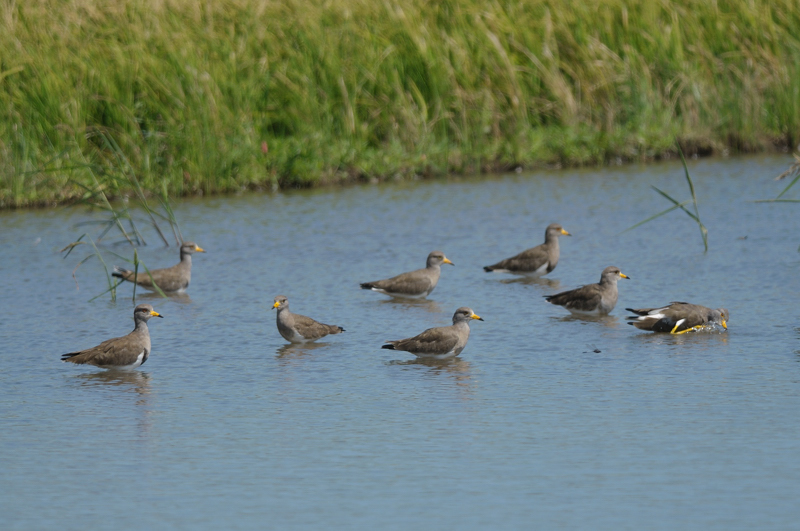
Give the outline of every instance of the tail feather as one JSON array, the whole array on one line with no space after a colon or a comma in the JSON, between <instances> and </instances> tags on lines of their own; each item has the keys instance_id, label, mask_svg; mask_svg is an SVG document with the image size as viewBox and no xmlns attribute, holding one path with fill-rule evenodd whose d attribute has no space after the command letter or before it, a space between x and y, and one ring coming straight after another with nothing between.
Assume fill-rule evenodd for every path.
<instances>
[{"instance_id":1,"label":"tail feather","mask_svg":"<svg viewBox=\"0 0 800 531\"><path fill-rule=\"evenodd\" d=\"M661 320L657 318L647 317L628 317L632 320L628 324L632 325L639 329L644 330L652 330L655 325Z\"/></svg>"},{"instance_id":2,"label":"tail feather","mask_svg":"<svg viewBox=\"0 0 800 531\"><path fill-rule=\"evenodd\" d=\"M122 268L118 266L114 266L114 271L110 274L114 277L121 278L125 279L127 275L131 274L132 272L126 269Z\"/></svg>"},{"instance_id":3,"label":"tail feather","mask_svg":"<svg viewBox=\"0 0 800 531\"><path fill-rule=\"evenodd\" d=\"M663 308L659 309L653 308L645 308L639 309L629 308L625 308L626 311L636 314L638 316L646 316L650 314L651 312L656 311L662 310Z\"/></svg>"},{"instance_id":4,"label":"tail feather","mask_svg":"<svg viewBox=\"0 0 800 531\"><path fill-rule=\"evenodd\" d=\"M383 349L396 350L394 345L392 344L383 344L381 348Z\"/></svg>"},{"instance_id":5,"label":"tail feather","mask_svg":"<svg viewBox=\"0 0 800 531\"><path fill-rule=\"evenodd\" d=\"M494 267L492 266L484 266L483 268L485 272L492 272L494 269Z\"/></svg>"},{"instance_id":6,"label":"tail feather","mask_svg":"<svg viewBox=\"0 0 800 531\"><path fill-rule=\"evenodd\" d=\"M69 361L74 363L77 361L73 359L71 359L82 353L80 352L74 352L72 353L62 354L61 357L61 362L65 362Z\"/></svg>"},{"instance_id":7,"label":"tail feather","mask_svg":"<svg viewBox=\"0 0 800 531\"><path fill-rule=\"evenodd\" d=\"M363 289L370 290L374 287L372 283L361 283L360 286Z\"/></svg>"}]
</instances>

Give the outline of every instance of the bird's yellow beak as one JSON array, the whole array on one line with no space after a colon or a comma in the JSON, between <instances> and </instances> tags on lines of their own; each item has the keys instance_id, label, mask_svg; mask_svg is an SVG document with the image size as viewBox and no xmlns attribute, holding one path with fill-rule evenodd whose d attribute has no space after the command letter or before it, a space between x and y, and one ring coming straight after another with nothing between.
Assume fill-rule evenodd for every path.
<instances>
[{"instance_id":1,"label":"bird's yellow beak","mask_svg":"<svg viewBox=\"0 0 800 531\"><path fill-rule=\"evenodd\" d=\"M479 320L483 321L483 319L479 316L477 314L473 313L471 317L471 318L475 320Z\"/></svg>"},{"instance_id":2,"label":"bird's yellow beak","mask_svg":"<svg viewBox=\"0 0 800 531\"><path fill-rule=\"evenodd\" d=\"M273 304L272 309L278 308L280 306L280 302L277 301Z\"/></svg>"},{"instance_id":3,"label":"bird's yellow beak","mask_svg":"<svg viewBox=\"0 0 800 531\"><path fill-rule=\"evenodd\" d=\"M152 316L159 317L163 318L163 316L157 312L155 311L151 311L150 315Z\"/></svg>"},{"instance_id":4,"label":"bird's yellow beak","mask_svg":"<svg viewBox=\"0 0 800 531\"><path fill-rule=\"evenodd\" d=\"M626 275L625 274L620 272L620 276L621 278L630 279L630 277Z\"/></svg>"},{"instance_id":5,"label":"bird's yellow beak","mask_svg":"<svg viewBox=\"0 0 800 531\"><path fill-rule=\"evenodd\" d=\"M443 261L443 263L453 265L455 264L447 258L445 257Z\"/></svg>"},{"instance_id":6,"label":"bird's yellow beak","mask_svg":"<svg viewBox=\"0 0 800 531\"><path fill-rule=\"evenodd\" d=\"M562 228L561 230L561 234L564 235L571 236L571 234L566 230Z\"/></svg>"},{"instance_id":7,"label":"bird's yellow beak","mask_svg":"<svg viewBox=\"0 0 800 531\"><path fill-rule=\"evenodd\" d=\"M206 251L199 246L197 245L195 245L195 251L198 252L205 253Z\"/></svg>"},{"instance_id":8,"label":"bird's yellow beak","mask_svg":"<svg viewBox=\"0 0 800 531\"><path fill-rule=\"evenodd\" d=\"M727 325L726 320L722 319L721 323L723 327L723 328L727 330Z\"/></svg>"}]
</instances>

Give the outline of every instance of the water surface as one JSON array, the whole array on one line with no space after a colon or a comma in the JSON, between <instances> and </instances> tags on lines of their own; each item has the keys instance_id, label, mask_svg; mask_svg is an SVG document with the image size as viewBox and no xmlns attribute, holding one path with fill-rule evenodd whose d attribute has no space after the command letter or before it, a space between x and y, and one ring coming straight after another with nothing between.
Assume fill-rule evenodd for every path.
<instances>
[{"instance_id":1,"label":"water surface","mask_svg":"<svg viewBox=\"0 0 800 531\"><path fill-rule=\"evenodd\" d=\"M174 206L185 236L209 251L195 256L192 283L186 297L140 297L166 316L150 323L154 353L141 370L124 373L60 364L58 356L128 332L132 326L131 286L120 287L118 300L87 300L106 289L101 266L90 260L71 275L84 249L63 260L57 251L85 230L75 224L98 216L78 208L0 213L0 266L5 314L0 323L0 521L5 529L85 528L230 528L511 529L548 528L639 529L790 529L800 521L800 331L796 316L800 235L797 205L753 203L753 199L773 197L786 185L771 180L792 162L787 156L691 161L702 217L709 230L709 252L704 254L697 227L678 211L629 232L621 231L670 205L649 187L655 185L682 200L689 197L679 163L558 171L183 201ZM724 334L652 335L625 325L623 308L663 304L676 299L730 309L729 331ZM458 306L471 306L486 322L473 322L469 344L459 358L446 364L421 364L405 353L379 349L382 343L448 323ZM541 296L595 281L607 265L618 265L632 280L620 280L620 302L611 316L600 320L576 320ZM542 242L546 225L557 220L575 236L561 238L562 260L546 281L532 282L481 271L484 266ZM357 284L422 267L430 250L442 249L457 266L443 266L441 282L426 302L402 303L359 289ZM288 295L292 310L348 330L310 346L287 346L277 331L270 305L277 294ZM151 244L138 251L150 268L176 264L176 248L164 249L146 232ZM129 255L127 247L108 244L103 249Z\"/></svg>"}]
</instances>

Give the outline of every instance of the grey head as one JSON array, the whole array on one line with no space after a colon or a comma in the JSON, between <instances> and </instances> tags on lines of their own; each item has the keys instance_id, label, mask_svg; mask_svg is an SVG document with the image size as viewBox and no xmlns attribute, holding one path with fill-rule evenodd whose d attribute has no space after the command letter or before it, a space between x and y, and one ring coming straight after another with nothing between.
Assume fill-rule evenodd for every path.
<instances>
[{"instance_id":1,"label":"grey head","mask_svg":"<svg viewBox=\"0 0 800 531\"><path fill-rule=\"evenodd\" d=\"M181 246L180 250L181 256L194 254L196 252L205 253L206 251L199 246L193 242L184 242Z\"/></svg>"},{"instance_id":2,"label":"grey head","mask_svg":"<svg viewBox=\"0 0 800 531\"><path fill-rule=\"evenodd\" d=\"M279 295L275 297L274 302L272 309L280 309L278 310L288 309L289 305L288 298L283 295Z\"/></svg>"},{"instance_id":3,"label":"grey head","mask_svg":"<svg viewBox=\"0 0 800 531\"><path fill-rule=\"evenodd\" d=\"M442 251L433 251L428 255L426 265L428 267L438 267L444 263L454 265L445 255Z\"/></svg>"},{"instance_id":4,"label":"grey head","mask_svg":"<svg viewBox=\"0 0 800 531\"><path fill-rule=\"evenodd\" d=\"M601 276L600 284L616 283L620 278L631 279L627 275L623 274L619 268L615 266L609 266L604 269Z\"/></svg>"},{"instance_id":5,"label":"grey head","mask_svg":"<svg viewBox=\"0 0 800 531\"><path fill-rule=\"evenodd\" d=\"M459 307L455 312L453 316L453 324L456 324L460 322L469 322L472 320L479 320L484 321L481 317L474 313L473 310L468 307Z\"/></svg>"},{"instance_id":6,"label":"grey head","mask_svg":"<svg viewBox=\"0 0 800 531\"><path fill-rule=\"evenodd\" d=\"M154 310L150 304L139 304L134 310L134 320L137 324L140 322L146 322L152 317L159 317L163 318L163 316Z\"/></svg>"},{"instance_id":7,"label":"grey head","mask_svg":"<svg viewBox=\"0 0 800 531\"><path fill-rule=\"evenodd\" d=\"M724 308L720 308L715 310L711 310L711 311L707 319L711 322L716 322L720 324L727 330L727 322L729 319L729 311Z\"/></svg>"},{"instance_id":8,"label":"grey head","mask_svg":"<svg viewBox=\"0 0 800 531\"><path fill-rule=\"evenodd\" d=\"M563 228L560 224L556 223L552 223L546 228L545 241L550 241L557 238L562 235L571 236L571 234Z\"/></svg>"}]
</instances>

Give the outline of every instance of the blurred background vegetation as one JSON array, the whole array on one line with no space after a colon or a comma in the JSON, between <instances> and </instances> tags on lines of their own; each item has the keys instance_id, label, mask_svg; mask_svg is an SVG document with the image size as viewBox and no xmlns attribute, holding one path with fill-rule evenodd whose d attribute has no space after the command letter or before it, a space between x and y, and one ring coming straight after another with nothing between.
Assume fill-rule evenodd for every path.
<instances>
[{"instance_id":1,"label":"blurred background vegetation","mask_svg":"<svg viewBox=\"0 0 800 531\"><path fill-rule=\"evenodd\" d=\"M569 1L387 0L25 0L0 0L0 207L12 207L133 194L178 195L299 186L455 172L466 173L543 165L578 165L658 158L673 153L679 143L687 154L794 148L800 132L800 4L795 0L599 0Z\"/></svg>"}]
</instances>

